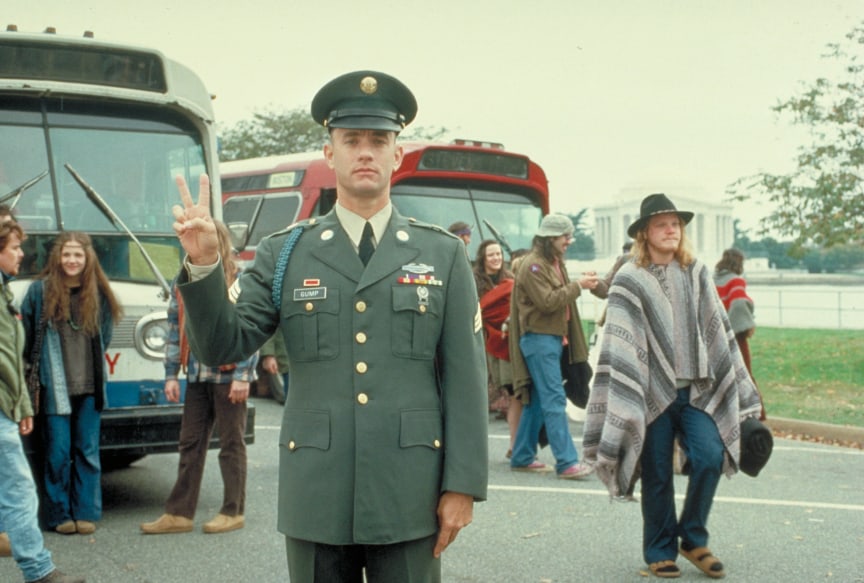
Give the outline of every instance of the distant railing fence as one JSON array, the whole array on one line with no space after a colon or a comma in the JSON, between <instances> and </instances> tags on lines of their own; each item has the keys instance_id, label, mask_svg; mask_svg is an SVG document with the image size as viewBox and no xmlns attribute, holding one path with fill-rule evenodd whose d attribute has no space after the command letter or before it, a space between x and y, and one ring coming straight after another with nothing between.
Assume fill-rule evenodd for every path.
<instances>
[{"instance_id":1,"label":"distant railing fence","mask_svg":"<svg viewBox=\"0 0 864 583\"><path fill-rule=\"evenodd\" d=\"M850 287L812 286L802 289L795 286L766 286L750 285L747 290L754 303L757 326L795 328L864 329L864 290L859 286ZM581 317L594 323L602 313L606 303L589 293L583 293L577 300Z\"/></svg>"}]
</instances>

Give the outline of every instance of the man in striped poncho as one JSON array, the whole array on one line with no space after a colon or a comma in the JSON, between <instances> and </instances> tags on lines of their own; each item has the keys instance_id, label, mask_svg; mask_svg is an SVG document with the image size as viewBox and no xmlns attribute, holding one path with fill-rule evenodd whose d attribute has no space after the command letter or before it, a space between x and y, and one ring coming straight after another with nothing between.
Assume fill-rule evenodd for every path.
<instances>
[{"instance_id":1,"label":"man in striped poncho","mask_svg":"<svg viewBox=\"0 0 864 583\"><path fill-rule=\"evenodd\" d=\"M584 441L585 456L613 496L631 496L638 478L642 479L643 556L654 576L668 578L681 576L675 561L679 552L711 578L724 577L724 565L708 550L707 520L721 474L731 475L738 469L741 418L759 415L759 399L741 357L726 312L717 294L709 269L691 255L684 229L694 213L679 211L664 194L653 194L643 200L639 217L627 231L635 239L633 257L615 276L609 294L604 337L587 412ZM680 518L676 516L673 477L673 453L676 436L688 461L689 485Z\"/></svg>"}]
</instances>

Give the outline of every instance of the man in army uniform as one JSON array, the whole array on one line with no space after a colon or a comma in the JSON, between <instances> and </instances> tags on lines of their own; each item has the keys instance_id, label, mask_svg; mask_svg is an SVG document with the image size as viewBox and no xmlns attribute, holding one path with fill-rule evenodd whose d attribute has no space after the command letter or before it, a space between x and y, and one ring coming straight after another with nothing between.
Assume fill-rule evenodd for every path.
<instances>
[{"instance_id":1,"label":"man in army uniform","mask_svg":"<svg viewBox=\"0 0 864 583\"><path fill-rule=\"evenodd\" d=\"M488 474L485 360L476 292L462 241L440 228L401 216L390 203L390 177L404 156L396 135L415 117L417 104L409 89L393 77L369 70L340 76L323 87L312 101L312 116L331 132L323 154L337 176L337 204L328 215L303 221L261 242L255 262L228 292L224 287L209 210L209 181L202 175L197 205L182 178L177 181L184 207L175 206L175 229L188 256L179 284L188 312L190 345L201 360L210 364L233 362L253 352L278 328L284 336L293 376L281 429L278 528L285 535L291 581L361 582L364 570L368 583L440 582L440 555L472 519L474 501L485 500Z\"/></svg>"}]
</instances>

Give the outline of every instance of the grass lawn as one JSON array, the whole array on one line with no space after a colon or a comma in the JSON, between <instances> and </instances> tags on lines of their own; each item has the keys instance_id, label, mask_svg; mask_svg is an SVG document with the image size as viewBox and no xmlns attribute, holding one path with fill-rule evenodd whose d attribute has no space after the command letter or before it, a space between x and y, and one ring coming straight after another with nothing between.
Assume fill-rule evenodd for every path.
<instances>
[{"instance_id":1,"label":"grass lawn","mask_svg":"<svg viewBox=\"0 0 864 583\"><path fill-rule=\"evenodd\" d=\"M759 327L750 342L753 374L762 393L768 416L773 416L856 426L864 426L864 330L826 330Z\"/></svg>"},{"instance_id":2,"label":"grass lawn","mask_svg":"<svg viewBox=\"0 0 864 583\"><path fill-rule=\"evenodd\" d=\"M864 330L837 330L778 328L759 327L750 342L753 373L764 400L768 416L864 427ZM593 331L594 322L582 319L587 339Z\"/></svg>"}]
</instances>

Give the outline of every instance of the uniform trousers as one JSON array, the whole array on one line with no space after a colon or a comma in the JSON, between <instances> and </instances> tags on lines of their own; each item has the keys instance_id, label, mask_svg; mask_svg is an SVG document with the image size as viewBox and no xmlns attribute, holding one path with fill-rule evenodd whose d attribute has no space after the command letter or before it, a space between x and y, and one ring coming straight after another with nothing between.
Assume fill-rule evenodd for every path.
<instances>
[{"instance_id":1,"label":"uniform trousers","mask_svg":"<svg viewBox=\"0 0 864 583\"><path fill-rule=\"evenodd\" d=\"M247 469L246 447L244 441L247 413L246 401L234 404L229 401L230 383L187 382L179 444L179 459L177 480L166 503L166 513L193 519L197 506L209 442L213 431L214 423L218 424L220 445L219 462L223 485L223 503L219 512L228 516L243 515L245 510L245 489Z\"/></svg>"},{"instance_id":2,"label":"uniform trousers","mask_svg":"<svg viewBox=\"0 0 864 583\"><path fill-rule=\"evenodd\" d=\"M366 583L441 583L441 560L433 557L433 550L437 539L437 535L411 541L380 545L330 545L286 537L286 548L290 581L298 583L363 583L365 578Z\"/></svg>"},{"instance_id":3,"label":"uniform trousers","mask_svg":"<svg viewBox=\"0 0 864 583\"><path fill-rule=\"evenodd\" d=\"M678 552L678 539L696 547L708 546L707 521L722 472L724 447L715 422L707 413L690 405L690 387L677 390L677 399L647 427L643 451L641 455L641 503L643 518L643 553L646 563L676 559ZM677 436L686 456L689 469L687 490L680 518L676 518L673 463L674 440Z\"/></svg>"}]
</instances>

